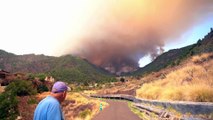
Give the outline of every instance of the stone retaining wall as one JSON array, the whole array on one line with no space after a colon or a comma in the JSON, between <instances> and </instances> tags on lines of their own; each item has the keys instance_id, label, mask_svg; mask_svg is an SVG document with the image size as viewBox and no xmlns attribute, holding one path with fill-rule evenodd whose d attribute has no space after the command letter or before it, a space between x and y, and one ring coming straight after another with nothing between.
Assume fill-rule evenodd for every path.
<instances>
[{"instance_id":1,"label":"stone retaining wall","mask_svg":"<svg viewBox=\"0 0 213 120\"><path fill-rule=\"evenodd\" d=\"M128 95L91 95L91 97L99 98L114 99L118 99L131 101L135 103L143 103L158 106L160 106L166 109L169 108L171 108L179 112L184 114L186 113L190 113L195 115L198 114L212 114L213 112L213 103L211 102L194 102L176 101L173 102L167 101L149 100L136 98L134 96Z\"/></svg>"}]
</instances>

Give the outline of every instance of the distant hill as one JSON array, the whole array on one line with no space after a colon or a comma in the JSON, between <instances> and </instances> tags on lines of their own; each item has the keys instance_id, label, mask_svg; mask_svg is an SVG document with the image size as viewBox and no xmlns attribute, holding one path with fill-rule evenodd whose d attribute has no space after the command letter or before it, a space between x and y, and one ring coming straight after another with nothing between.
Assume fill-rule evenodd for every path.
<instances>
[{"instance_id":1,"label":"distant hill","mask_svg":"<svg viewBox=\"0 0 213 120\"><path fill-rule=\"evenodd\" d=\"M89 61L71 55L67 55L59 57L57 57L41 55L30 54L26 55L17 55L10 53L7 52L3 50L0 50L0 69L2 69L11 72L35 73L45 73L52 76L58 80L62 80L71 83L81 83L85 84L98 82L96 83L102 83L111 81L115 80L114 76L105 70L88 62Z\"/></svg>"},{"instance_id":2,"label":"distant hill","mask_svg":"<svg viewBox=\"0 0 213 120\"><path fill-rule=\"evenodd\" d=\"M179 65L180 62L185 59L191 56L196 55L203 53L206 53L213 52L213 32L212 27L210 33L209 33L201 40L200 38L196 44L191 45L178 49L174 49L164 53L156 58L154 61L144 67L139 69L136 71L129 73L123 75L138 76L142 76L152 72L158 71L169 66L174 66Z\"/></svg>"}]
</instances>

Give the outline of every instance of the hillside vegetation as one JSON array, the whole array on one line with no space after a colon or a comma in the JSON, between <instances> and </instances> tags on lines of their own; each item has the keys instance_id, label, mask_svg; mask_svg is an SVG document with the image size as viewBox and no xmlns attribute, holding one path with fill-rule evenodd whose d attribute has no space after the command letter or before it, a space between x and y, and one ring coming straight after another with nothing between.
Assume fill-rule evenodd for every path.
<instances>
[{"instance_id":1,"label":"hillside vegetation","mask_svg":"<svg viewBox=\"0 0 213 120\"><path fill-rule=\"evenodd\" d=\"M148 83L144 84L141 88L136 91L137 97L144 98L144 99L163 100L170 100L187 101L208 102L213 102L213 54L203 54L201 55L195 56L190 59L188 59L180 66L182 66L166 75L164 78Z\"/></svg>"},{"instance_id":2,"label":"hillside vegetation","mask_svg":"<svg viewBox=\"0 0 213 120\"><path fill-rule=\"evenodd\" d=\"M108 82L115 81L115 78L113 76L103 69L96 66L90 63L86 60L71 55L67 55L59 57L55 57L42 55L36 55L32 54L26 55L17 55L1 50L0 51L0 69L2 69L11 72L35 73L45 73L46 75L53 76L56 80L60 80L65 81L69 83L80 83L86 85L90 84L91 83L103 83Z\"/></svg>"},{"instance_id":3,"label":"hillside vegetation","mask_svg":"<svg viewBox=\"0 0 213 120\"><path fill-rule=\"evenodd\" d=\"M24 96L32 96L36 94L37 93L36 88L33 87L33 83L31 81L19 80L18 80L11 83L6 87L4 92L2 93L0 93L0 119L3 120L15 120L19 114L19 112L20 112L18 108L19 102L20 102L18 98L20 98Z\"/></svg>"}]
</instances>

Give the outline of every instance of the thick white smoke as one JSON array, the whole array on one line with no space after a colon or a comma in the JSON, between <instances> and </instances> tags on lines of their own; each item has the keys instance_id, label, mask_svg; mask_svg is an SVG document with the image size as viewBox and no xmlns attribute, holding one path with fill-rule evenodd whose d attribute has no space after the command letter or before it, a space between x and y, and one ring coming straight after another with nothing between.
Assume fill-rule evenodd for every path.
<instances>
[{"instance_id":1,"label":"thick white smoke","mask_svg":"<svg viewBox=\"0 0 213 120\"><path fill-rule=\"evenodd\" d=\"M78 38L75 43L70 43L68 49L65 53L71 53L83 57L87 59L93 63L114 71L126 71L134 69L138 67L138 60L145 55L149 54L155 57L160 50L162 51L163 46L168 42L177 38L185 32L190 28L203 20L207 17L211 16L213 12L213 0L107 0L98 9L91 14L93 21L87 23L88 25L84 30L84 34Z\"/></svg>"}]
</instances>

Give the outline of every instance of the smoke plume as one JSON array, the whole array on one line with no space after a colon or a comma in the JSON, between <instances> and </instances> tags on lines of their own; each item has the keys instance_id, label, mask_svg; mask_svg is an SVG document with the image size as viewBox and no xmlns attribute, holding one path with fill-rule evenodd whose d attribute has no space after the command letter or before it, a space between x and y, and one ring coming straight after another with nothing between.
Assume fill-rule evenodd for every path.
<instances>
[{"instance_id":1,"label":"smoke plume","mask_svg":"<svg viewBox=\"0 0 213 120\"><path fill-rule=\"evenodd\" d=\"M103 4L102 4L93 11L90 16L92 21L87 22L81 36L77 38L76 42L68 43L69 47L66 52L85 58L95 64L103 67L114 72L125 72L133 70L138 67L138 62L140 58L146 55L151 55L154 59L159 53L163 52L163 46L168 42L172 42L174 39L179 37L185 32L191 28L195 25L201 23L205 19L212 16L213 10L213 0L103 0Z\"/></svg>"}]
</instances>

